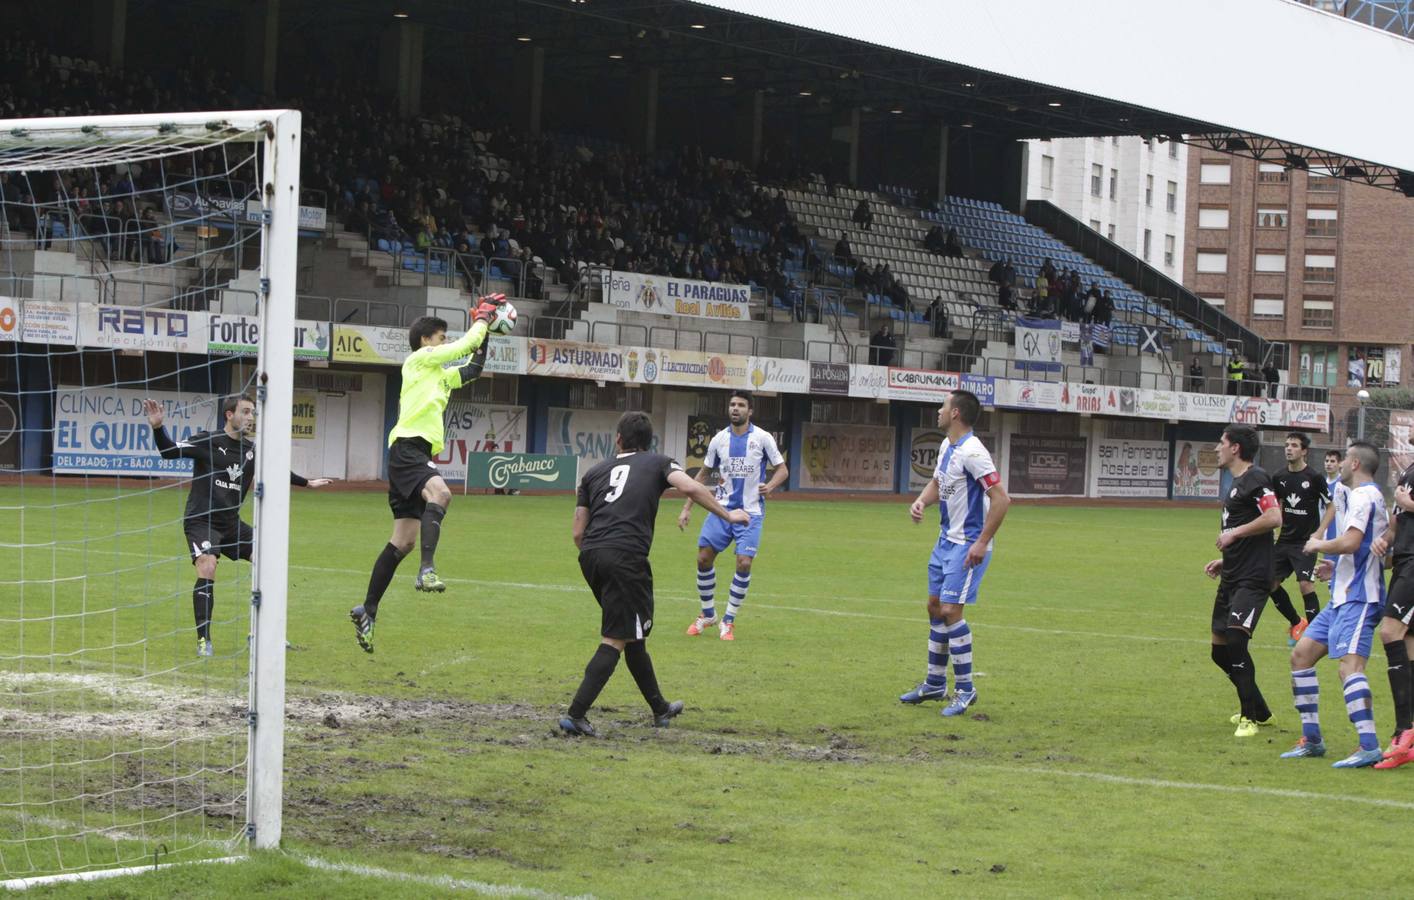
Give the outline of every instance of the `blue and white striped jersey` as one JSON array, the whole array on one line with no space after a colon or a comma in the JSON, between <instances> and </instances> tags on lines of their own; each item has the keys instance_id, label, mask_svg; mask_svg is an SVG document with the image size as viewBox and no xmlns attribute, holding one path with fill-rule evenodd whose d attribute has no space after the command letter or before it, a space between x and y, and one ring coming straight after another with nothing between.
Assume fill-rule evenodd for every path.
<instances>
[{"instance_id":1,"label":"blue and white striped jersey","mask_svg":"<svg viewBox=\"0 0 1414 900\"><path fill-rule=\"evenodd\" d=\"M750 424L746 433L738 435L729 427L718 432L709 444L704 460L704 466L718 471L720 478L716 491L717 500L729 510L743 509L750 515L762 514L762 502L759 489L766 479L767 466L783 465L784 460L772 435Z\"/></svg>"}]
</instances>

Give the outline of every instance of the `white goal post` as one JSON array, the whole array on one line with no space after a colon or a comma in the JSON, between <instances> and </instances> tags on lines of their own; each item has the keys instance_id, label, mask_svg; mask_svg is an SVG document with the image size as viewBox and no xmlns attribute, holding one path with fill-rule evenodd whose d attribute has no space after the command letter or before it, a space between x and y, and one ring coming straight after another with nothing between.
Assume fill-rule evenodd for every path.
<instances>
[{"instance_id":1,"label":"white goal post","mask_svg":"<svg viewBox=\"0 0 1414 900\"><path fill-rule=\"evenodd\" d=\"M281 839L284 738L285 679L293 361L301 140L301 113L294 110L252 110L0 120L0 173L57 179L57 173L145 163L240 142L258 158L259 181L251 193L259 198L240 227L259 231L259 285L256 308L261 336L252 384L258 420L255 485L250 520L256 534L249 598L226 597L227 609L249 599L248 730L245 765L245 844L257 848L275 848ZM102 876L108 873L96 863L64 868L55 878ZM0 867L0 886L27 886L49 878L20 878ZM27 808L0 796L0 805L17 809L22 829ZM10 238L0 208L0 238ZM17 310L24 291L10 288ZM11 547L35 547L15 537ZM16 622L24 629L23 604ZM39 209L32 210L38 236Z\"/></svg>"}]
</instances>

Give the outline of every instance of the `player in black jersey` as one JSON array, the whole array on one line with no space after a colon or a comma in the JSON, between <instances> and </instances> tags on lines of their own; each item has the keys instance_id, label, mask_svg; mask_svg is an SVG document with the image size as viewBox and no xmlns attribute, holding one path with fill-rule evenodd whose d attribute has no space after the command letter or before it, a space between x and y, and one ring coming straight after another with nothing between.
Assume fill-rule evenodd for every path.
<instances>
[{"instance_id":1,"label":"player in black jersey","mask_svg":"<svg viewBox=\"0 0 1414 900\"><path fill-rule=\"evenodd\" d=\"M1289 622L1288 641L1292 647L1319 611L1319 600L1315 590L1316 555L1304 553L1304 544L1316 531L1330 496L1324 475L1310 467L1308 461L1309 437L1303 433L1294 432L1287 435L1284 444L1286 468L1272 475L1272 486L1282 508L1283 525L1274 548L1274 570L1271 596L1274 606ZM1295 573L1302 596L1305 618L1297 614L1282 583Z\"/></svg>"},{"instance_id":2,"label":"player in black jersey","mask_svg":"<svg viewBox=\"0 0 1414 900\"><path fill-rule=\"evenodd\" d=\"M655 726L664 727L684 709L681 701L667 702L661 694L645 643L653 626L654 606L652 572L648 561L661 494L672 486L706 509L733 524L747 525L751 519L745 510L727 510L715 499L713 492L687 475L674 459L649 451L653 435L651 418L643 412L630 411L621 416L617 428L617 456L594 466L580 481L572 531L582 572L601 609L601 642L586 668L583 679L559 728L570 735L593 736L596 732L585 717L615 669L621 654L653 714Z\"/></svg>"},{"instance_id":3,"label":"player in black jersey","mask_svg":"<svg viewBox=\"0 0 1414 900\"><path fill-rule=\"evenodd\" d=\"M1393 495L1394 508L1388 533L1375 540L1372 551L1379 556L1392 555L1393 575L1387 591L1387 599L1379 629L1379 635L1387 656L1387 670L1395 711L1395 737L1383 760L1374 766L1380 769L1394 768L1414 761L1414 727L1410 724L1414 716L1414 673L1411 669L1410 657L1414 652L1414 636L1409 628L1414 621L1414 520L1406 521L1414 511L1414 465L1404 472Z\"/></svg>"},{"instance_id":4,"label":"player in black jersey","mask_svg":"<svg viewBox=\"0 0 1414 900\"><path fill-rule=\"evenodd\" d=\"M254 422L254 403L247 395L235 395L222 402L223 429L215 432L200 432L182 441L175 441L165 432L163 405L151 399L144 400L144 410L153 431L155 445L163 459L192 458L193 473L184 515L184 533L197 575L192 595L199 656L213 656L209 630L214 601L214 579L219 553L232 560L252 558L253 528L239 518L240 508L253 483L255 447L245 436ZM315 488L329 484L329 479L308 479L291 472L290 484Z\"/></svg>"},{"instance_id":5,"label":"player in black jersey","mask_svg":"<svg viewBox=\"0 0 1414 900\"><path fill-rule=\"evenodd\" d=\"M1223 556L1207 564L1204 571L1212 578L1221 578L1211 617L1212 642L1211 658L1235 686L1241 707L1234 719L1236 726L1235 737L1256 736L1259 724L1270 724L1272 715L1256 683L1254 664L1248 646L1271 588L1273 543L1270 533L1282 525L1282 512L1266 472L1252 462L1260 444L1256 430L1247 425L1227 425L1216 447L1220 467L1225 468L1233 479L1223 506L1221 530L1216 543Z\"/></svg>"}]
</instances>

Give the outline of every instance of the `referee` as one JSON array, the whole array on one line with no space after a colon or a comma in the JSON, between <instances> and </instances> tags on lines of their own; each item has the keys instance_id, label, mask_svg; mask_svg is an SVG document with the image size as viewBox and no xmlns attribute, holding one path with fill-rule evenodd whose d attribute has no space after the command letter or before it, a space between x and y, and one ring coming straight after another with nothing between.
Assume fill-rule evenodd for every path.
<instances>
[{"instance_id":1,"label":"referee","mask_svg":"<svg viewBox=\"0 0 1414 900\"><path fill-rule=\"evenodd\" d=\"M582 572L601 609L601 642L586 667L584 677L565 716L558 724L567 735L594 736L595 730L585 717L624 654L631 674L652 711L655 726L664 727L684 709L681 701L667 702L661 694L645 643L653 627L654 605L652 575L649 557L661 494L672 486L706 509L733 524L748 525L750 516L743 510L726 510L714 497L711 491L688 475L674 459L649 451L653 437L652 419L643 411L625 412L617 424L617 456L593 467L580 481L572 531Z\"/></svg>"}]
</instances>

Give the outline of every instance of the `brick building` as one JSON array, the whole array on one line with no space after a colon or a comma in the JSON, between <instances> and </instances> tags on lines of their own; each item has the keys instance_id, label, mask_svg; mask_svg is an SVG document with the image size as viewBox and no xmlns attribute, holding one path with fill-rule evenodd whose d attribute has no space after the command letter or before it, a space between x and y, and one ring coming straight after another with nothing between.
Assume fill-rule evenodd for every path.
<instances>
[{"instance_id":1,"label":"brick building","mask_svg":"<svg viewBox=\"0 0 1414 900\"><path fill-rule=\"evenodd\" d=\"M1283 362L1283 383L1332 388L1331 402L1338 413L1352 404L1361 379L1365 387L1414 384L1410 355L1414 337L1414 200L1395 192L1330 177L1330 170L1313 163L1307 172L1194 147L1189 152L1184 271L1187 287L1264 337L1288 344L1289 355Z\"/></svg>"}]
</instances>

